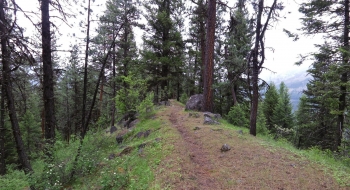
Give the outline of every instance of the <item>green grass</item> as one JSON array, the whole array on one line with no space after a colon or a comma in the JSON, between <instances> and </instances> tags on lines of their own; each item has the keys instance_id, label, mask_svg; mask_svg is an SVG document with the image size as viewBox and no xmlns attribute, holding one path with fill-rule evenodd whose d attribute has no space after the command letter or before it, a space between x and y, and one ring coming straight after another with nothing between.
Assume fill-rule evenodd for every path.
<instances>
[{"instance_id":1,"label":"green grass","mask_svg":"<svg viewBox=\"0 0 350 190\"><path fill-rule=\"evenodd\" d=\"M26 189L31 183L39 189L63 189L67 188L80 189L92 189L96 188L101 189L148 189L154 178L153 170L155 169L165 155L162 140L156 142L155 138L161 137L161 122L158 120L148 120L139 123L135 129L128 132L122 145L117 145L114 135L106 135L104 130L93 133L91 132L87 134L83 144L82 153L78 161L78 165L75 171L75 178L70 181L70 174L73 168L73 164L79 144L79 139L69 144L58 140L54 149L54 159L52 163L48 165L44 162L44 159L39 159L32 162L32 166L35 172L33 176L27 177L23 172L9 168L8 174L4 176L0 176L0 190ZM133 149L130 153L110 160L108 159L109 155L113 153L117 156L123 149L123 147L132 147ZM134 138L138 132L147 130L152 131L147 138ZM139 152L138 146L143 143L148 144L144 147L142 152Z\"/></svg>"},{"instance_id":2,"label":"green grass","mask_svg":"<svg viewBox=\"0 0 350 190\"><path fill-rule=\"evenodd\" d=\"M350 158L336 158L335 154L330 151L324 151L317 148L312 148L304 150L298 149L291 144L288 140L282 139L275 140L272 135L263 135L257 134L256 142L263 146L264 146L272 151L277 151L281 148L297 155L302 159L310 161L319 164L323 167L319 169L323 169L326 174L332 175L341 186L350 186ZM229 123L225 120L221 120L222 126L225 128L234 130L239 131L237 130L242 130L244 134L249 134L249 128L238 127L233 125Z\"/></svg>"},{"instance_id":3,"label":"green grass","mask_svg":"<svg viewBox=\"0 0 350 190\"><path fill-rule=\"evenodd\" d=\"M161 141L155 141L160 135L161 122L158 120L147 120L137 125L137 127L126 135L126 139L121 146L117 146L114 141L112 148L108 152L101 160L101 166L93 173L83 178L79 178L70 186L74 189L90 189L93 187L103 189L149 189L150 184L153 182L154 178L153 170L156 168L165 154L162 152L163 146ZM107 159L109 154L113 153L117 155L119 153L124 149L120 147L132 147L133 150L128 154L120 157L117 157L111 160ZM136 138L135 135L139 132L148 130L152 131L147 138ZM143 149L140 153L138 146L143 143L147 144Z\"/></svg>"}]
</instances>

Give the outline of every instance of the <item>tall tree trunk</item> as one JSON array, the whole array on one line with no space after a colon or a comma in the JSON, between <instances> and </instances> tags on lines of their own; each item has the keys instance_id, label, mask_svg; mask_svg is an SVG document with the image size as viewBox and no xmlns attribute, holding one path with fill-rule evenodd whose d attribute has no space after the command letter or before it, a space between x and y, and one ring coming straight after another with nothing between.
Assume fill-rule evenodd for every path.
<instances>
[{"instance_id":1,"label":"tall tree trunk","mask_svg":"<svg viewBox=\"0 0 350 190\"><path fill-rule=\"evenodd\" d=\"M116 109L115 100L114 98L116 97L116 83L115 79L116 75L116 67L115 69L116 65L116 52L115 52L116 50L114 45L113 50L113 77L112 81L113 89L112 87L113 91L112 96L113 96L112 101L112 107L111 126L114 126L115 122L115 113ZM115 38L115 34L114 34L115 32L113 31L113 39ZM114 24L113 27L114 29Z\"/></svg>"},{"instance_id":2,"label":"tall tree trunk","mask_svg":"<svg viewBox=\"0 0 350 190\"><path fill-rule=\"evenodd\" d=\"M88 54L90 38L89 36L90 30L90 6L91 0L88 0L88 9L87 26L86 45L85 52L85 56L84 73L84 77L83 92L82 115L81 126L82 124L81 131L81 138L83 138L85 134L86 130L84 129L86 128L85 123L85 114L86 108L87 90L87 78L88 70L87 72L88 62Z\"/></svg>"},{"instance_id":3,"label":"tall tree trunk","mask_svg":"<svg viewBox=\"0 0 350 190\"><path fill-rule=\"evenodd\" d=\"M214 70L214 46L215 34L216 12L216 0L209 0L208 11L207 27L206 48L204 64L205 65L204 70L204 90L203 94L204 99L203 104L202 111L206 111L213 112L213 89L212 89Z\"/></svg>"},{"instance_id":4,"label":"tall tree trunk","mask_svg":"<svg viewBox=\"0 0 350 190\"><path fill-rule=\"evenodd\" d=\"M0 112L0 175L4 175L6 174L6 170L5 153L5 121L5 90L4 81L2 78L1 83L1 98L0 107L1 105Z\"/></svg>"},{"instance_id":5,"label":"tall tree trunk","mask_svg":"<svg viewBox=\"0 0 350 190\"><path fill-rule=\"evenodd\" d=\"M98 113L96 118L98 118L102 115L103 109L103 100L104 88L105 76L103 72L101 83L100 86L100 90L99 103L100 105Z\"/></svg>"},{"instance_id":6,"label":"tall tree trunk","mask_svg":"<svg viewBox=\"0 0 350 190\"><path fill-rule=\"evenodd\" d=\"M258 86L258 84L259 67L258 66L259 46L261 31L261 19L264 6L264 0L259 0L258 11L257 21L256 30L255 44L254 48L252 52L252 62L253 66L252 71L252 81L251 79L252 85L252 89L253 93L252 100L251 108L250 123L250 134L254 136L256 136L256 123L257 119L258 99L259 95Z\"/></svg>"},{"instance_id":7,"label":"tall tree trunk","mask_svg":"<svg viewBox=\"0 0 350 190\"><path fill-rule=\"evenodd\" d=\"M207 14L207 10L205 7L203 0L201 0L198 5L200 10L200 16L199 23L200 21L199 28L200 41L201 57L201 77L199 83L200 87L199 88L199 92L201 92L204 86L205 70L205 63L206 47L206 40L205 21L205 17Z\"/></svg>"},{"instance_id":8,"label":"tall tree trunk","mask_svg":"<svg viewBox=\"0 0 350 190\"><path fill-rule=\"evenodd\" d=\"M74 132L75 136L79 135L78 133L80 129L81 125L79 122L79 118L78 115L79 111L78 104L79 99L78 96L78 84L76 76L74 76L74 123L75 127Z\"/></svg>"},{"instance_id":9,"label":"tall tree trunk","mask_svg":"<svg viewBox=\"0 0 350 190\"><path fill-rule=\"evenodd\" d=\"M190 86L189 94L190 96L195 94L196 92L200 92L201 87L198 88L198 91L196 91L196 80L198 64L199 60L198 62L198 57L197 52L195 55L193 71L193 74L191 78L189 77L191 79ZM201 69L201 65L200 68L200 75L202 79L202 73L203 73ZM196 52L197 50L197 45L196 47ZM200 83L201 79L200 79L199 81ZM202 63L204 62L199 62ZM199 86L201 86L200 84Z\"/></svg>"},{"instance_id":10,"label":"tall tree trunk","mask_svg":"<svg viewBox=\"0 0 350 190\"><path fill-rule=\"evenodd\" d=\"M52 145L55 141L55 124L54 101L54 97L53 66L51 58L51 42L50 25L49 6L50 0L42 0L41 4L42 22L42 48L43 70L43 95L45 114L45 136L46 142Z\"/></svg>"},{"instance_id":11,"label":"tall tree trunk","mask_svg":"<svg viewBox=\"0 0 350 190\"><path fill-rule=\"evenodd\" d=\"M227 69L227 73L228 71L227 77L229 81L230 85L230 89L232 94L233 105L237 105L238 104L237 101L235 87L235 83L234 85L235 80L233 72L229 69L230 67L228 63ZM228 55L227 44L224 49L225 49L225 59L228 60Z\"/></svg>"},{"instance_id":12,"label":"tall tree trunk","mask_svg":"<svg viewBox=\"0 0 350 190\"><path fill-rule=\"evenodd\" d=\"M10 64L9 61L11 56L7 46L8 38L8 33L6 25L7 21L5 17L5 13L4 9L5 5L5 0L0 0L0 19L1 47L2 59L3 71L4 89L6 93L7 104L13 133L16 144L17 153L20 160L21 164L24 169L25 173L28 174L33 172L28 156L25 149L23 141L21 136L20 129L15 108L15 104L12 91L12 86L10 74L11 74Z\"/></svg>"},{"instance_id":13,"label":"tall tree trunk","mask_svg":"<svg viewBox=\"0 0 350 190\"><path fill-rule=\"evenodd\" d=\"M339 111L342 113L338 115L338 124L336 132L335 145L334 150L338 150L338 148L341 144L342 136L342 132L344 124L344 113L346 106L346 91L347 89L346 84L348 81L348 76L346 68L345 71L341 76L341 81L340 90L341 94L339 98ZM349 18L349 0L345 0L344 3L344 11L345 15L344 22L344 29L343 38L344 42L343 43L344 47L343 48L347 51L349 51L349 27L350 23ZM343 66L348 66L349 62L349 57L348 52L344 53L342 58L343 60Z\"/></svg>"},{"instance_id":14,"label":"tall tree trunk","mask_svg":"<svg viewBox=\"0 0 350 190\"><path fill-rule=\"evenodd\" d=\"M67 124L65 129L67 129L63 132L65 132L65 139L68 143L68 145L70 140L71 126L72 125L70 114L70 109L68 95L69 90L68 85L71 84L68 80L66 86L66 94L67 92L66 101L66 108L67 120Z\"/></svg>"}]
</instances>

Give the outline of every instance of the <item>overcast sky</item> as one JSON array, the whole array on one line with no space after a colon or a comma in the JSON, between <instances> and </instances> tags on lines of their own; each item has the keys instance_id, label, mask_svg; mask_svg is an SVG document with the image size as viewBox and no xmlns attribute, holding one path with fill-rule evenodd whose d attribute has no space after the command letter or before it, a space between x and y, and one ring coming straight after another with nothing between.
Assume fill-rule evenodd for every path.
<instances>
[{"instance_id":1,"label":"overcast sky","mask_svg":"<svg viewBox=\"0 0 350 190\"><path fill-rule=\"evenodd\" d=\"M300 19L303 15L298 12L299 4L304 0L283 0L285 7L281 15L287 18L281 18L279 22L274 24L272 28L266 32L266 47L273 48L274 52L269 49L266 50L266 59L264 66L277 73L275 73L265 70L261 73L260 77L267 81L287 78L297 74L302 77L306 75L306 70L309 66L309 64L305 64L301 66L297 66L293 64L298 60L298 54L304 54L314 51L314 43L321 43L320 38L300 36L299 40L295 42L283 32L284 28L297 33L297 29L301 27ZM60 21L58 20L54 23L59 26L63 35L58 42L64 44L63 49L73 42L65 36L69 34L76 33L76 35L85 35L79 32L78 22L73 23L75 27L70 28ZM17 0L17 3L25 10L39 12L38 7L38 1L28 0ZM102 11L106 6L102 3L106 0L97 0L92 3L95 17L97 14L101 15ZM24 17L19 17L21 26L28 28L31 27L29 23ZM139 37L142 33L137 32ZM87 7L87 0L85 0L85 3ZM101 4L103 6L96 6ZM85 9L79 8L83 11ZM265 4L268 5L269 1ZM84 17L82 19L87 20Z\"/></svg>"}]
</instances>

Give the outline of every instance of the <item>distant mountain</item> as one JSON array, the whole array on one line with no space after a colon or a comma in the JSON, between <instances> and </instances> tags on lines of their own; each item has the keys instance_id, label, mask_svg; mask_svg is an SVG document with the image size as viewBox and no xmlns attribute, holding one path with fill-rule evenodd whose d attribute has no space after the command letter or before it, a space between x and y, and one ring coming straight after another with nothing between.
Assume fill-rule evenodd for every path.
<instances>
[{"instance_id":1,"label":"distant mountain","mask_svg":"<svg viewBox=\"0 0 350 190\"><path fill-rule=\"evenodd\" d=\"M297 110L299 102L299 100L302 95L302 91L306 89L306 85L311 78L305 71L303 72L295 73L295 74L287 76L280 76L282 77L272 79L272 83L273 81L278 88L279 86L279 84L283 81L286 85L288 87L291 99L291 101L293 108L293 112Z\"/></svg>"}]
</instances>

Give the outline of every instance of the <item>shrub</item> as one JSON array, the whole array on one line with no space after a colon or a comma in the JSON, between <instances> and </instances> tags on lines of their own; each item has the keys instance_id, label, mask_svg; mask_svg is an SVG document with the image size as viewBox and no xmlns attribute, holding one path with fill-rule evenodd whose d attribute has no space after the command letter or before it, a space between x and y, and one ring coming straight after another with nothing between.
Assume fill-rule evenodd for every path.
<instances>
[{"instance_id":1,"label":"shrub","mask_svg":"<svg viewBox=\"0 0 350 190\"><path fill-rule=\"evenodd\" d=\"M226 115L228 122L236 126L244 127L248 127L249 125L249 121L247 117L247 115L243 109L241 105L236 105L232 107L231 106L229 113Z\"/></svg>"},{"instance_id":2,"label":"shrub","mask_svg":"<svg viewBox=\"0 0 350 190\"><path fill-rule=\"evenodd\" d=\"M262 135L266 135L270 132L269 131L267 127L267 121L265 117L265 115L262 109L258 109L257 120L257 133ZM259 108L263 107L261 106L263 105L259 104Z\"/></svg>"},{"instance_id":3,"label":"shrub","mask_svg":"<svg viewBox=\"0 0 350 190\"><path fill-rule=\"evenodd\" d=\"M142 119L146 119L153 115L154 111L154 103L153 105L154 93L152 92L150 93L148 93L146 97L140 104L136 109L139 114L139 118Z\"/></svg>"},{"instance_id":4,"label":"shrub","mask_svg":"<svg viewBox=\"0 0 350 190\"><path fill-rule=\"evenodd\" d=\"M179 98L181 103L186 104L188 100L189 97L188 96L186 93L182 93L180 97L181 98Z\"/></svg>"}]
</instances>

